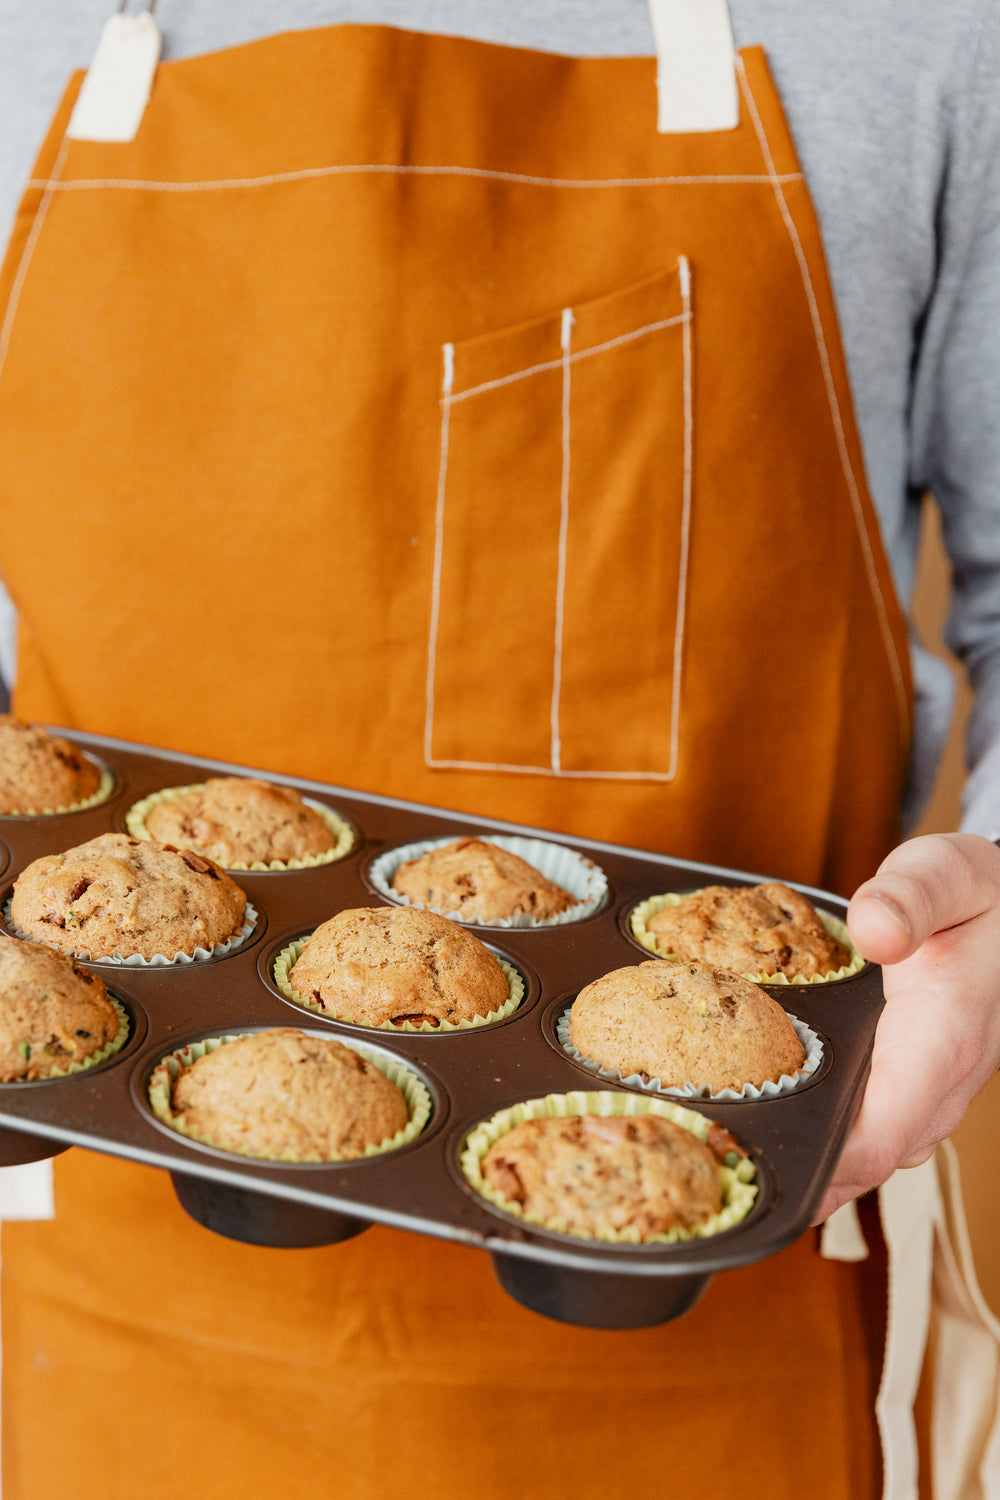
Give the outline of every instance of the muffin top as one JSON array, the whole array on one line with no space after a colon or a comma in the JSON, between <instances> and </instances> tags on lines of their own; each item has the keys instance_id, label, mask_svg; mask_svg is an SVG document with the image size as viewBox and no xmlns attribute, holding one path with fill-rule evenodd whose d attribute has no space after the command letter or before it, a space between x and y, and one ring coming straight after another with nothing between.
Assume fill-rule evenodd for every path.
<instances>
[{"instance_id":1,"label":"muffin top","mask_svg":"<svg viewBox=\"0 0 1000 1500\"><path fill-rule=\"evenodd\" d=\"M714 1092L779 1080L784 1073L794 1074L805 1062L805 1052L786 1013L760 986L729 972L697 964L651 960L613 971L583 988L572 1005L569 1023L569 1039L581 1053L605 1067L660 1080L662 1086L679 1088L689 1083Z\"/></svg>"},{"instance_id":2,"label":"muffin top","mask_svg":"<svg viewBox=\"0 0 1000 1500\"><path fill-rule=\"evenodd\" d=\"M218 777L163 800L151 810L144 825L151 836L158 841L194 851L224 866L285 861L326 853L337 840L320 815L293 789L253 778Z\"/></svg>"},{"instance_id":3,"label":"muffin top","mask_svg":"<svg viewBox=\"0 0 1000 1500\"><path fill-rule=\"evenodd\" d=\"M317 928L287 975L294 992L336 1016L365 1025L456 1022L486 1016L508 1002L509 984L500 963L478 938L452 921L431 912L409 907L381 907L344 910Z\"/></svg>"},{"instance_id":4,"label":"muffin top","mask_svg":"<svg viewBox=\"0 0 1000 1500\"><path fill-rule=\"evenodd\" d=\"M139 955L149 960L159 954L168 958L229 941L241 933L246 905L245 894L221 868L200 854L153 842L134 840L123 834L107 833L61 854L42 857L28 866L15 882L11 913L13 923L24 933L64 952L88 953L94 957Z\"/></svg>"},{"instance_id":5,"label":"muffin top","mask_svg":"<svg viewBox=\"0 0 1000 1500\"><path fill-rule=\"evenodd\" d=\"M11 714L0 714L0 813L32 812L68 807L97 793L101 780L101 770L67 739L55 736L40 725L27 725Z\"/></svg>"},{"instance_id":6,"label":"muffin top","mask_svg":"<svg viewBox=\"0 0 1000 1500\"><path fill-rule=\"evenodd\" d=\"M647 1114L620 1118L584 1115L526 1120L498 1139L483 1156L481 1171L486 1183L537 1221L563 1220L568 1232L587 1234L634 1229L643 1240L678 1227L688 1229L709 1219L723 1208L719 1157L690 1131L660 1116Z\"/></svg>"},{"instance_id":7,"label":"muffin top","mask_svg":"<svg viewBox=\"0 0 1000 1500\"><path fill-rule=\"evenodd\" d=\"M474 837L465 837L401 864L392 877L392 888L412 902L470 921L487 922L525 915L538 920L553 917L576 903L576 898L548 879L526 861L499 846Z\"/></svg>"},{"instance_id":8,"label":"muffin top","mask_svg":"<svg viewBox=\"0 0 1000 1500\"><path fill-rule=\"evenodd\" d=\"M221 1146L247 1154L288 1159L358 1157L367 1147L388 1140L408 1124L408 1108L401 1090L372 1063L333 1038L318 1038L292 1028L279 1028L239 1037L214 1049L181 1070L172 1087L172 1109L194 1133Z\"/></svg>"},{"instance_id":9,"label":"muffin top","mask_svg":"<svg viewBox=\"0 0 1000 1500\"><path fill-rule=\"evenodd\" d=\"M81 1063L114 1040L120 1028L119 1017L101 979L52 949L0 934L0 1082L35 1080L49 1076L54 1068L66 1071L71 1063Z\"/></svg>"},{"instance_id":10,"label":"muffin top","mask_svg":"<svg viewBox=\"0 0 1000 1500\"><path fill-rule=\"evenodd\" d=\"M851 962L851 951L827 930L815 908L805 896L782 883L769 883L751 887L710 886L661 911L647 921L647 929L655 936L658 950L740 973L782 974L789 978L808 978L833 972Z\"/></svg>"}]
</instances>

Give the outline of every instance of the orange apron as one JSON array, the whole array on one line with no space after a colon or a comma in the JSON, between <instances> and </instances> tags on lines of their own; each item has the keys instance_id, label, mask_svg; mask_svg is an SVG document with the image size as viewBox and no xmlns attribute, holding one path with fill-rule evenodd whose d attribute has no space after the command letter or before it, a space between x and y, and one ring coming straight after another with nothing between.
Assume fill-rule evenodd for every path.
<instances>
[{"instance_id":1,"label":"orange apron","mask_svg":"<svg viewBox=\"0 0 1000 1500\"><path fill-rule=\"evenodd\" d=\"M735 131L658 136L652 59L570 59L385 28L338 27L161 66L135 142L102 145L63 138L78 79L70 86L26 194L0 285L0 520L5 578L21 614L18 710L26 716L849 890L893 845L910 718L905 631L876 529L815 217L763 54L740 57L741 123ZM714 1495L740 1476L786 1495L842 1499L876 1495L880 1465L870 1419L882 1347L879 1276L819 1260L810 1235L775 1260L717 1279L703 1303L675 1325L621 1335L552 1325L506 1300L481 1253L379 1228L328 1251L261 1251L215 1239L185 1220L160 1174L73 1151L57 1164L55 1223L4 1226L5 1496L19 1500L65 1492L166 1498L195 1466L199 1494L357 1497L411 1484L434 1496L629 1495L648 1472ZM110 1397L96 1423L81 1388Z\"/></svg>"}]
</instances>

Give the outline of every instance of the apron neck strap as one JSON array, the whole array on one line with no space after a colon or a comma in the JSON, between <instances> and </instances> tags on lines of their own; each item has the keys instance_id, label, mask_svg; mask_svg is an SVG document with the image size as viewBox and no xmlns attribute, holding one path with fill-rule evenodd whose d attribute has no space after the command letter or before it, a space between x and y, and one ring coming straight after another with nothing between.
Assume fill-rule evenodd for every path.
<instances>
[{"instance_id":1,"label":"apron neck strap","mask_svg":"<svg viewBox=\"0 0 1000 1500\"><path fill-rule=\"evenodd\" d=\"M657 53L658 131L662 133L700 132L735 129L739 122L739 95L734 62L734 46L727 0L648 0Z\"/></svg>"}]
</instances>

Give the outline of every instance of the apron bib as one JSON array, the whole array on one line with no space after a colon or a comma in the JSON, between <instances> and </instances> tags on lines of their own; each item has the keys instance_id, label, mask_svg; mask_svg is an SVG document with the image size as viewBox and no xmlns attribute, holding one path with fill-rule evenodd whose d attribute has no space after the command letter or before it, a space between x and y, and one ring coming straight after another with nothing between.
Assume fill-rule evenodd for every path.
<instances>
[{"instance_id":1,"label":"apron bib","mask_svg":"<svg viewBox=\"0 0 1000 1500\"><path fill-rule=\"evenodd\" d=\"M161 67L135 141L110 145L64 138L79 78L58 113L23 202L0 286L0 512L5 578L21 615L17 709L24 716L850 891L891 848L910 731L906 637L869 498L817 224L763 53L739 56L740 122L736 130L658 136L653 60L567 58L382 28L350 26L290 35ZM629 1495L649 1471L709 1496L748 1479L786 1497L848 1500L877 1495L881 1472L872 1421L883 1335L880 1253L864 1269L820 1260L811 1234L772 1261L718 1278L698 1309L667 1327L616 1335L549 1324L506 1299L480 1253L378 1228L329 1251L262 1251L217 1240L185 1220L163 1175L76 1151L56 1163L57 1220L4 1228L5 1480L11 1500L78 1492L98 1474L103 1495L166 1497L193 1463L202 1494L358 1497L408 1484L435 1496ZM107 1393L106 1421L94 1426L79 1388Z\"/></svg>"}]
</instances>

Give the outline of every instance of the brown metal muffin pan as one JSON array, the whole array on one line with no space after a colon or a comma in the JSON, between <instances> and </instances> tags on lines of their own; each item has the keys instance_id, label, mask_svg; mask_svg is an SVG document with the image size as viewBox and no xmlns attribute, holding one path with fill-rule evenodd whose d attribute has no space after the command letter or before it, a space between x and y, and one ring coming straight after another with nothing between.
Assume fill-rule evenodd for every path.
<instances>
[{"instance_id":1,"label":"brown metal muffin pan","mask_svg":"<svg viewBox=\"0 0 1000 1500\"><path fill-rule=\"evenodd\" d=\"M789 1244L810 1225L859 1104L883 997L880 970L868 965L851 978L819 985L774 986L770 993L822 1036L825 1058L814 1076L787 1096L755 1101L679 1100L723 1124L747 1148L757 1168L758 1200L745 1221L714 1237L669 1245L608 1245L543 1230L503 1213L472 1192L457 1163L467 1132L497 1111L537 1096L583 1089L627 1088L587 1072L561 1049L554 1034L558 1017L581 987L608 971L649 957L627 933L627 912L655 893L780 877L749 874L356 792L61 729L114 773L112 797L94 808L49 816L0 816L3 908L17 874L35 858L75 846L105 831L123 831L127 809L151 792L221 774L262 774L334 809L357 830L355 847L340 861L303 870L233 873L259 914L254 933L229 955L184 965L142 968L93 963L130 1015L131 1035L117 1056L68 1078L0 1085L0 1165L44 1158L76 1144L169 1171L182 1206L207 1228L254 1244L288 1246L335 1243L377 1222L478 1247L490 1254L500 1283L515 1299L550 1317L594 1327L622 1328L662 1323L692 1307L715 1273L765 1258ZM390 1032L330 1021L285 999L270 975L275 954L341 909L383 903L365 872L378 853L423 839L489 832L537 836L568 845L598 864L608 877L608 899L583 921L547 928L472 928L525 978L525 996L516 1013L494 1024L450 1033ZM188 1041L287 1024L389 1053L418 1075L431 1093L432 1114L422 1134L398 1151L333 1165L267 1163L190 1142L155 1120L146 1098L147 1079L160 1058ZM846 902L803 887L817 905L842 917Z\"/></svg>"}]
</instances>

